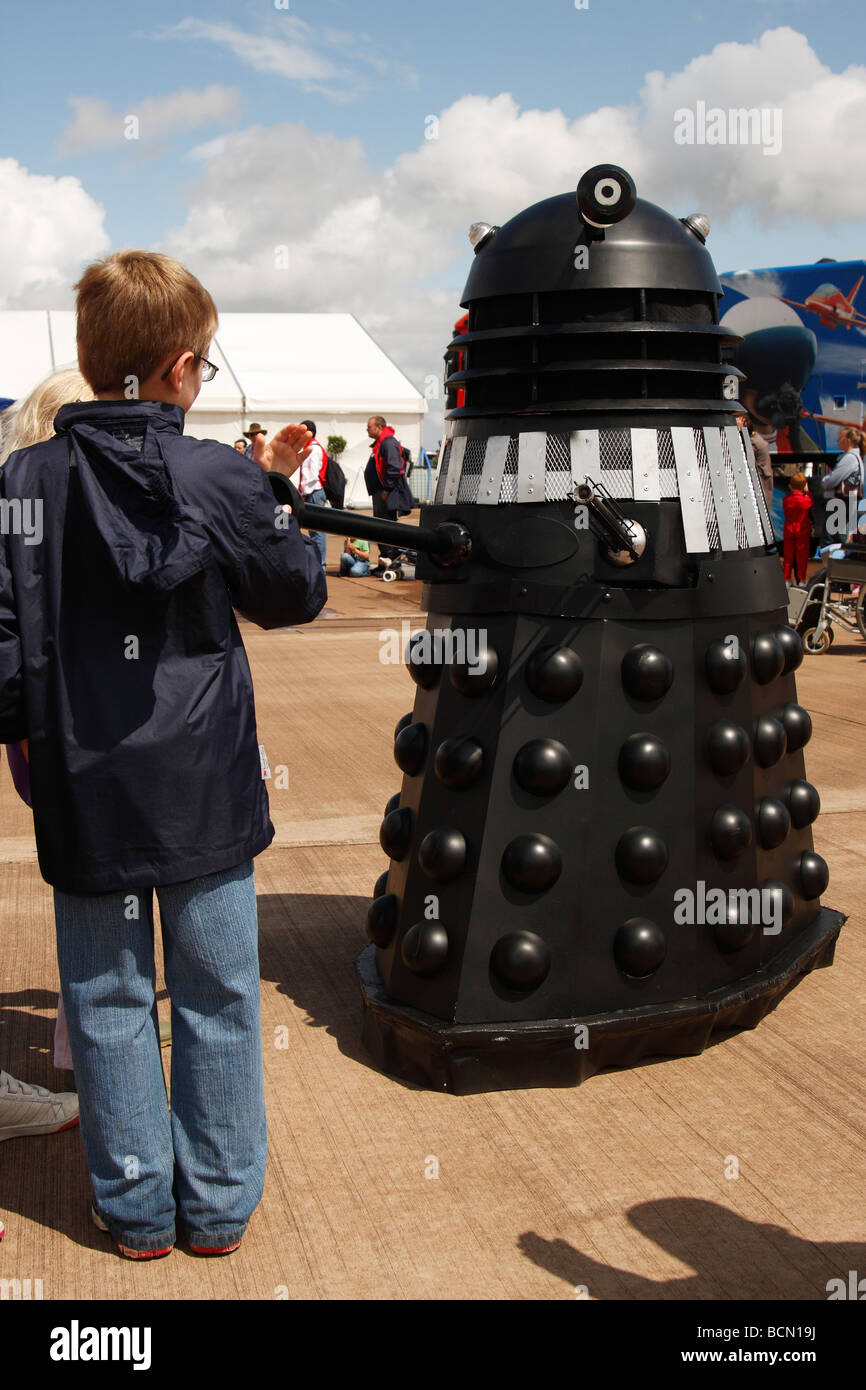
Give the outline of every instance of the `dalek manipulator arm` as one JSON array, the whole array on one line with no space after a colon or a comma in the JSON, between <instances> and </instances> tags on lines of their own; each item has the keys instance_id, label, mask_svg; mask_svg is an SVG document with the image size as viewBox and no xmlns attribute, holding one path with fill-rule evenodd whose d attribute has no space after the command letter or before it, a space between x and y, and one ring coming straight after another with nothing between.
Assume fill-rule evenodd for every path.
<instances>
[{"instance_id":1,"label":"dalek manipulator arm","mask_svg":"<svg viewBox=\"0 0 866 1390\"><path fill-rule=\"evenodd\" d=\"M449 566L459 564L471 556L472 542L468 529L458 521L445 521L432 528L412 526L379 518L364 516L335 508L315 506L304 502L296 487L281 473L270 471L266 473L277 501L289 504L299 525L324 533L357 537L428 554L438 565Z\"/></svg>"}]
</instances>

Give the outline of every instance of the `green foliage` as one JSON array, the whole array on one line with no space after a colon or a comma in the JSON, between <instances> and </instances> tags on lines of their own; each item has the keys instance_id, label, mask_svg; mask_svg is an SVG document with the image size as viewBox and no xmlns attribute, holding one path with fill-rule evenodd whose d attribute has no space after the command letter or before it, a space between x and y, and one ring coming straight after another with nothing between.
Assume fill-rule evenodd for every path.
<instances>
[{"instance_id":1,"label":"green foliage","mask_svg":"<svg viewBox=\"0 0 866 1390\"><path fill-rule=\"evenodd\" d=\"M344 437L337 435L329 435L327 439L327 452L338 456L345 450L347 442Z\"/></svg>"}]
</instances>

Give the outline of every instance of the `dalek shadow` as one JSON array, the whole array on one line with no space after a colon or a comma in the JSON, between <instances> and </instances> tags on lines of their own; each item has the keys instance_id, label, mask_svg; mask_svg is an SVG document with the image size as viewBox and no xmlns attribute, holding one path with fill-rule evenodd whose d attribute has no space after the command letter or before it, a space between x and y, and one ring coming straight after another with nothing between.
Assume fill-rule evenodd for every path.
<instances>
[{"instance_id":1,"label":"dalek shadow","mask_svg":"<svg viewBox=\"0 0 866 1390\"><path fill-rule=\"evenodd\" d=\"M475 257L463 297L469 324L446 351L447 437L434 504L422 509L418 569L428 622L407 653L416 700L395 731L395 758L404 782L387 807L379 839L391 863L377 883L365 926L372 943L358 959L366 1045L382 1070L415 1083L457 1093L578 1083L601 1069L702 1052L716 1031L755 1026L811 969L830 964L844 916L819 905L829 874L811 839L820 801L803 765L812 722L795 697L801 639L786 623L786 589L748 435L735 426L739 373L726 359L739 339L718 324L719 283L705 244L709 224L698 214L682 220L641 199L625 171L605 164L584 174L576 193L543 200L500 227L473 225Z\"/></svg>"}]
</instances>

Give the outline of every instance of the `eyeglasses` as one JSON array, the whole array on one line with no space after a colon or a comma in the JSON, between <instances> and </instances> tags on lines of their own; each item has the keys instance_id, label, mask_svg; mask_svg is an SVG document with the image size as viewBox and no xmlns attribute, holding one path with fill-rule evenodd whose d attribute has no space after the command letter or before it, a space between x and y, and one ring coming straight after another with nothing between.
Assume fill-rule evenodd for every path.
<instances>
[{"instance_id":1,"label":"eyeglasses","mask_svg":"<svg viewBox=\"0 0 866 1390\"><path fill-rule=\"evenodd\" d=\"M218 367L200 354L195 354L193 360L203 362L202 382L209 382L214 379L219 369ZM183 353L179 353L159 379L165 381Z\"/></svg>"}]
</instances>

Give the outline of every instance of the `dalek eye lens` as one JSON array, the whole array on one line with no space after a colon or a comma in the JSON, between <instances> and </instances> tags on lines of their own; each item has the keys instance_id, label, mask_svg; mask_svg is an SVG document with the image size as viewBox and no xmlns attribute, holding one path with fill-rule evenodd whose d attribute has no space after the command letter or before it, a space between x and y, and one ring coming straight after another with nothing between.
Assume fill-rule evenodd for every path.
<instances>
[{"instance_id":1,"label":"dalek eye lens","mask_svg":"<svg viewBox=\"0 0 866 1390\"><path fill-rule=\"evenodd\" d=\"M596 186L594 192L597 201L604 206L611 206L615 204L621 195L621 190L618 186L606 181L600 181Z\"/></svg>"}]
</instances>

